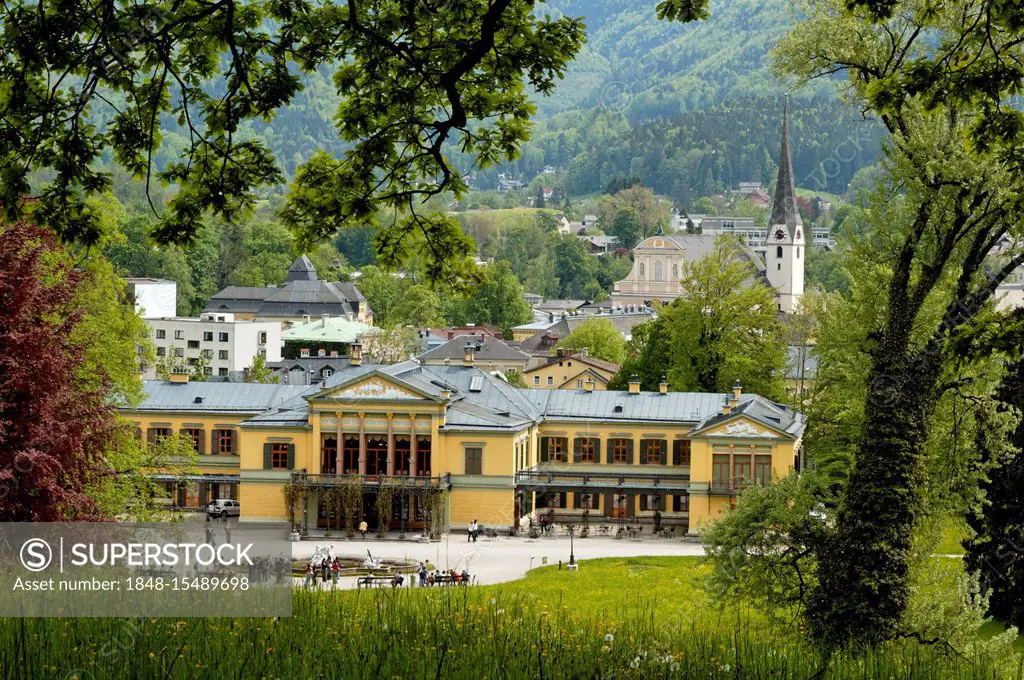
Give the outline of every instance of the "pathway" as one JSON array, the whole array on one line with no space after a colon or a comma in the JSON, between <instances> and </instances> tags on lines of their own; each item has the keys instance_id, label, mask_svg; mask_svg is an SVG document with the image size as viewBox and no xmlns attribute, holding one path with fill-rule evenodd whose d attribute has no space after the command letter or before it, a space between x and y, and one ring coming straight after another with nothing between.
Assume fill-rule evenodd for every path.
<instances>
[{"instance_id":1,"label":"pathway","mask_svg":"<svg viewBox=\"0 0 1024 680\"><path fill-rule=\"evenodd\" d=\"M412 540L397 540L313 538L294 543L292 552L295 559L308 559L319 546L332 546L335 554L342 556L365 557L368 550L375 558L407 559L416 562L430 560L438 569L465 569L476 577L478 583L491 584L522 579L530 568L569 560L570 542L568 536L544 537L538 539L501 537L480 539L475 543L467 542L465 534L451 534L444 537L440 542L422 543ZM703 544L675 539L619 539L604 537L583 538L573 541L576 561L606 557L665 556L703 556ZM355 578L342 579L345 588L355 587Z\"/></svg>"}]
</instances>

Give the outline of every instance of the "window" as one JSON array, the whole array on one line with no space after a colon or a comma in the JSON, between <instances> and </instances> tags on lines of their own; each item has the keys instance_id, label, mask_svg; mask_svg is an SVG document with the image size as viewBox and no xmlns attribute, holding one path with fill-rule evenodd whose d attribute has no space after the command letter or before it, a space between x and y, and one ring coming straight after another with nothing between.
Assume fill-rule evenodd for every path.
<instances>
[{"instance_id":1,"label":"window","mask_svg":"<svg viewBox=\"0 0 1024 680\"><path fill-rule=\"evenodd\" d=\"M539 386L541 381L541 380L540 376L534 376L533 379L533 383L535 386Z\"/></svg>"},{"instance_id":2,"label":"window","mask_svg":"<svg viewBox=\"0 0 1024 680\"><path fill-rule=\"evenodd\" d=\"M148 428L147 435L147 441L150 443L154 443L158 440L171 436L171 430L168 428L158 427Z\"/></svg>"},{"instance_id":3,"label":"window","mask_svg":"<svg viewBox=\"0 0 1024 680\"><path fill-rule=\"evenodd\" d=\"M770 455L756 455L754 465L754 479L763 486L770 485L772 478L772 461Z\"/></svg>"},{"instance_id":4,"label":"window","mask_svg":"<svg viewBox=\"0 0 1024 680\"><path fill-rule=\"evenodd\" d=\"M553 386L554 384L554 380L553 376L548 376L547 379L547 386Z\"/></svg>"},{"instance_id":5,"label":"window","mask_svg":"<svg viewBox=\"0 0 1024 680\"><path fill-rule=\"evenodd\" d=\"M166 337L166 330L164 329L157 329L156 332L156 338L159 339L165 339Z\"/></svg>"},{"instance_id":6,"label":"window","mask_svg":"<svg viewBox=\"0 0 1024 680\"><path fill-rule=\"evenodd\" d=\"M228 342L229 337L227 332L221 332L218 334L218 338L219 342Z\"/></svg>"},{"instance_id":7,"label":"window","mask_svg":"<svg viewBox=\"0 0 1024 680\"><path fill-rule=\"evenodd\" d=\"M728 488L730 485L729 473L730 465L730 456L726 454L715 454L713 457L712 486L718 488Z\"/></svg>"},{"instance_id":8,"label":"window","mask_svg":"<svg viewBox=\"0 0 1024 680\"><path fill-rule=\"evenodd\" d=\"M221 376L227 376L228 374L228 370L226 367L222 367L218 369L218 375Z\"/></svg>"},{"instance_id":9,"label":"window","mask_svg":"<svg viewBox=\"0 0 1024 680\"><path fill-rule=\"evenodd\" d=\"M781 271L781 263L778 263L777 266L777 271Z\"/></svg>"},{"instance_id":10,"label":"window","mask_svg":"<svg viewBox=\"0 0 1024 680\"><path fill-rule=\"evenodd\" d=\"M180 358L185 356L184 355L184 348L176 347L175 350L175 356Z\"/></svg>"},{"instance_id":11,"label":"window","mask_svg":"<svg viewBox=\"0 0 1024 680\"><path fill-rule=\"evenodd\" d=\"M654 263L654 281L661 281L663 278L663 264L661 260L656 260Z\"/></svg>"},{"instance_id":12,"label":"window","mask_svg":"<svg viewBox=\"0 0 1024 680\"><path fill-rule=\"evenodd\" d=\"M213 340L213 332L209 331L204 331L203 334L203 341L208 342L212 342Z\"/></svg>"},{"instance_id":13,"label":"window","mask_svg":"<svg viewBox=\"0 0 1024 680\"><path fill-rule=\"evenodd\" d=\"M324 379L328 378L333 375L334 370L330 367L324 367L321 371L321 377Z\"/></svg>"},{"instance_id":14,"label":"window","mask_svg":"<svg viewBox=\"0 0 1024 680\"><path fill-rule=\"evenodd\" d=\"M469 475L482 475L482 448L476 447L467 447L465 450L465 467L464 474Z\"/></svg>"},{"instance_id":15,"label":"window","mask_svg":"<svg viewBox=\"0 0 1024 680\"><path fill-rule=\"evenodd\" d=\"M289 448L289 444L285 443L271 443L271 469L288 469Z\"/></svg>"},{"instance_id":16,"label":"window","mask_svg":"<svg viewBox=\"0 0 1024 680\"><path fill-rule=\"evenodd\" d=\"M198 453L202 453L203 430L192 428L181 429L181 434L184 436L191 437L195 451Z\"/></svg>"},{"instance_id":17,"label":"window","mask_svg":"<svg viewBox=\"0 0 1024 680\"><path fill-rule=\"evenodd\" d=\"M688 512L689 507L689 498L688 494L682 494L673 496L673 512Z\"/></svg>"},{"instance_id":18,"label":"window","mask_svg":"<svg viewBox=\"0 0 1024 680\"><path fill-rule=\"evenodd\" d=\"M545 446L547 451L547 460L553 462L565 462L565 439L558 437L546 437L542 439L542 446Z\"/></svg>"},{"instance_id":19,"label":"window","mask_svg":"<svg viewBox=\"0 0 1024 680\"><path fill-rule=\"evenodd\" d=\"M338 472L348 473L357 473L359 470L359 441L356 436L345 437L343 444L342 469Z\"/></svg>"},{"instance_id":20,"label":"window","mask_svg":"<svg viewBox=\"0 0 1024 680\"><path fill-rule=\"evenodd\" d=\"M267 342L267 332L265 331L261 331L258 335L258 344L266 344Z\"/></svg>"},{"instance_id":21,"label":"window","mask_svg":"<svg viewBox=\"0 0 1024 680\"><path fill-rule=\"evenodd\" d=\"M366 448L366 475L386 475L388 472L387 467L388 441L386 436L380 435L372 435L367 437Z\"/></svg>"},{"instance_id":22,"label":"window","mask_svg":"<svg viewBox=\"0 0 1024 680\"><path fill-rule=\"evenodd\" d=\"M664 444L663 440L653 439L644 440L643 458L643 462L647 464L661 464L664 451Z\"/></svg>"},{"instance_id":23,"label":"window","mask_svg":"<svg viewBox=\"0 0 1024 680\"><path fill-rule=\"evenodd\" d=\"M201 353L203 357L208 359L212 359L213 355L213 350L207 349L203 349Z\"/></svg>"},{"instance_id":24,"label":"window","mask_svg":"<svg viewBox=\"0 0 1024 680\"><path fill-rule=\"evenodd\" d=\"M657 494L642 494L640 497L640 511L659 511L664 509L661 500L661 496Z\"/></svg>"},{"instance_id":25,"label":"window","mask_svg":"<svg viewBox=\"0 0 1024 680\"><path fill-rule=\"evenodd\" d=\"M639 276L642 277L645 275L645 267L644 263L640 263L639 266Z\"/></svg>"},{"instance_id":26,"label":"window","mask_svg":"<svg viewBox=\"0 0 1024 680\"><path fill-rule=\"evenodd\" d=\"M430 476L431 472L431 437L422 435L417 437L417 469L416 474L420 476Z\"/></svg>"},{"instance_id":27,"label":"window","mask_svg":"<svg viewBox=\"0 0 1024 680\"><path fill-rule=\"evenodd\" d=\"M749 484L752 479L752 472L751 468L752 464L750 456L743 455L733 457L733 478L736 484Z\"/></svg>"},{"instance_id":28,"label":"window","mask_svg":"<svg viewBox=\"0 0 1024 680\"><path fill-rule=\"evenodd\" d=\"M585 382L581 379L580 379L576 381L576 385L577 389L583 389L584 383Z\"/></svg>"},{"instance_id":29,"label":"window","mask_svg":"<svg viewBox=\"0 0 1024 680\"><path fill-rule=\"evenodd\" d=\"M589 493L577 493L574 497L576 501L576 506L578 509L591 510L595 510L599 509L599 497L597 494Z\"/></svg>"},{"instance_id":30,"label":"window","mask_svg":"<svg viewBox=\"0 0 1024 680\"><path fill-rule=\"evenodd\" d=\"M776 257L781 259L783 256L783 250L782 246L777 246L776 251Z\"/></svg>"},{"instance_id":31,"label":"window","mask_svg":"<svg viewBox=\"0 0 1024 680\"><path fill-rule=\"evenodd\" d=\"M597 462L596 445L596 439L592 438L578 438L579 452L578 462L585 462L592 463Z\"/></svg>"},{"instance_id":32,"label":"window","mask_svg":"<svg viewBox=\"0 0 1024 680\"><path fill-rule=\"evenodd\" d=\"M614 439L612 442L612 463L631 463L631 447L632 441L627 439Z\"/></svg>"},{"instance_id":33,"label":"window","mask_svg":"<svg viewBox=\"0 0 1024 680\"><path fill-rule=\"evenodd\" d=\"M397 435L394 439L394 467L393 474L409 476L411 465L411 444L410 437L406 435Z\"/></svg>"},{"instance_id":34,"label":"window","mask_svg":"<svg viewBox=\"0 0 1024 680\"><path fill-rule=\"evenodd\" d=\"M221 360L228 360L229 356L229 354L228 350L219 350L218 353L218 359Z\"/></svg>"},{"instance_id":35,"label":"window","mask_svg":"<svg viewBox=\"0 0 1024 680\"><path fill-rule=\"evenodd\" d=\"M325 474L335 474L337 471L336 467L337 461L337 438L332 436L328 436L323 438L321 450L322 455L321 466L321 472Z\"/></svg>"},{"instance_id":36,"label":"window","mask_svg":"<svg viewBox=\"0 0 1024 680\"><path fill-rule=\"evenodd\" d=\"M678 279L679 277L679 271L678 264L673 264L672 269L672 275L673 279Z\"/></svg>"},{"instance_id":37,"label":"window","mask_svg":"<svg viewBox=\"0 0 1024 680\"><path fill-rule=\"evenodd\" d=\"M564 507L564 493L556 492L547 492L544 496L541 507L552 508L560 508Z\"/></svg>"},{"instance_id":38,"label":"window","mask_svg":"<svg viewBox=\"0 0 1024 680\"><path fill-rule=\"evenodd\" d=\"M235 453L235 432L232 430L217 430L215 436L216 448L215 453L222 455L229 455Z\"/></svg>"},{"instance_id":39,"label":"window","mask_svg":"<svg viewBox=\"0 0 1024 680\"><path fill-rule=\"evenodd\" d=\"M682 440L674 440L673 465L679 465L686 466L690 465L691 457L691 441L687 439Z\"/></svg>"},{"instance_id":40,"label":"window","mask_svg":"<svg viewBox=\"0 0 1024 680\"><path fill-rule=\"evenodd\" d=\"M175 330L174 336L175 335L175 340L180 340L184 339L184 331L182 330Z\"/></svg>"},{"instance_id":41,"label":"window","mask_svg":"<svg viewBox=\"0 0 1024 680\"><path fill-rule=\"evenodd\" d=\"M156 350L156 356L159 357L165 357L166 355L166 348L164 347L157 347Z\"/></svg>"}]
</instances>

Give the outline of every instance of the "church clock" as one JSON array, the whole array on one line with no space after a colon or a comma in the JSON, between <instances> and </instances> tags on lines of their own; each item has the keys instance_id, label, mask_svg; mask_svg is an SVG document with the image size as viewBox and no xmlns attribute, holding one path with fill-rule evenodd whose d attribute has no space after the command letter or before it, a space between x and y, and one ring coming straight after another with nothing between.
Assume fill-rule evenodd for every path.
<instances>
[{"instance_id":1,"label":"church clock","mask_svg":"<svg viewBox=\"0 0 1024 680\"><path fill-rule=\"evenodd\" d=\"M786 234L784 230L780 228L775 231L774 236L776 240L782 240L784 239Z\"/></svg>"}]
</instances>

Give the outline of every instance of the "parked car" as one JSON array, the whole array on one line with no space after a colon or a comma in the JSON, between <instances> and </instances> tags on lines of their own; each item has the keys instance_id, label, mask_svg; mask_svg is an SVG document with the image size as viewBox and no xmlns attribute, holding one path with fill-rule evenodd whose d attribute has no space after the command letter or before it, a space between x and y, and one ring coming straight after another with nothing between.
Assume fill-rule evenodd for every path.
<instances>
[{"instance_id":1,"label":"parked car","mask_svg":"<svg viewBox=\"0 0 1024 680\"><path fill-rule=\"evenodd\" d=\"M237 500L223 499L218 499L209 503L206 509L208 516L226 519L228 517L238 517L240 514L240 505Z\"/></svg>"}]
</instances>

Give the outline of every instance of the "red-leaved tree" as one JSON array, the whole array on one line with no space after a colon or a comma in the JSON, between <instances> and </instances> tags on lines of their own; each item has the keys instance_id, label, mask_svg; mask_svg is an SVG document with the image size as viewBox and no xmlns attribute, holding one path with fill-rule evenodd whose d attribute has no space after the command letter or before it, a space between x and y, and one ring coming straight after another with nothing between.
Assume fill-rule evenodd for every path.
<instances>
[{"instance_id":1,"label":"red-leaved tree","mask_svg":"<svg viewBox=\"0 0 1024 680\"><path fill-rule=\"evenodd\" d=\"M95 502L84 492L90 480L104 473L104 447L113 440L118 426L113 408L101 390L82 388L74 378L83 361L83 350L69 339L81 315L71 304L77 286L81 285L82 275L67 264L68 257L59 257L63 248L47 229L23 223L0 225L0 521L53 521L99 519Z\"/></svg>"}]
</instances>

